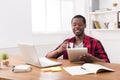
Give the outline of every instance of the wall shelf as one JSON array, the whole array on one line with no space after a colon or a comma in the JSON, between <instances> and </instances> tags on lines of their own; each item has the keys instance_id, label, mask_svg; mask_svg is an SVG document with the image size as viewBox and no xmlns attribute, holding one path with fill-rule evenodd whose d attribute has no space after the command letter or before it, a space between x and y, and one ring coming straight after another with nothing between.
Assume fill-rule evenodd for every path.
<instances>
[{"instance_id":1,"label":"wall shelf","mask_svg":"<svg viewBox=\"0 0 120 80\"><path fill-rule=\"evenodd\" d=\"M119 27L118 29L91 29L91 31L120 31Z\"/></svg>"},{"instance_id":2,"label":"wall shelf","mask_svg":"<svg viewBox=\"0 0 120 80\"><path fill-rule=\"evenodd\" d=\"M102 11L90 12L90 15L95 15L106 14L113 13L117 13L119 11L117 10L118 11L114 10L108 10L104 11L100 10Z\"/></svg>"},{"instance_id":3,"label":"wall shelf","mask_svg":"<svg viewBox=\"0 0 120 80\"><path fill-rule=\"evenodd\" d=\"M118 11L112 10L108 10L110 11L104 11L90 12L89 15L90 26L89 24L91 30L92 29L100 29L98 28L102 29L106 29L107 28L109 30L114 29L112 30L117 29L118 29L118 19L117 21L118 17L117 19L118 15ZM104 24L108 24L108 26L107 26Z\"/></svg>"}]
</instances>

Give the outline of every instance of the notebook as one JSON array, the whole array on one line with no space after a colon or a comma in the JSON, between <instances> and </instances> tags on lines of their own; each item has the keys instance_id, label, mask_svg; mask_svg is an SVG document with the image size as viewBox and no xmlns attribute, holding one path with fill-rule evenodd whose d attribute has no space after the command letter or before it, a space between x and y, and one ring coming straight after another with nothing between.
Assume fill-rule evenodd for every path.
<instances>
[{"instance_id":1,"label":"notebook","mask_svg":"<svg viewBox=\"0 0 120 80\"><path fill-rule=\"evenodd\" d=\"M70 62L78 62L79 64L79 56L84 54L87 53L87 48L67 48L68 57Z\"/></svg>"},{"instance_id":2,"label":"notebook","mask_svg":"<svg viewBox=\"0 0 120 80\"><path fill-rule=\"evenodd\" d=\"M18 44L19 47L23 57L26 63L29 64L39 67L43 68L46 67L57 66L62 65L62 63L54 61L51 60L45 57L39 57L39 56L36 50L34 45L26 44Z\"/></svg>"}]
</instances>

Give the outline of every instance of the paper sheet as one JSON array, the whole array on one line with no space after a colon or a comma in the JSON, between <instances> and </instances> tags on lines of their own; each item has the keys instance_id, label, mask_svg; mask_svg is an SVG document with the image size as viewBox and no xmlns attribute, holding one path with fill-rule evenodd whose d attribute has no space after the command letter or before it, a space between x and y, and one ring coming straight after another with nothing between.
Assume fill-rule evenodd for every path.
<instances>
[{"instance_id":1,"label":"paper sheet","mask_svg":"<svg viewBox=\"0 0 120 80\"><path fill-rule=\"evenodd\" d=\"M73 75L80 75L92 73L84 69L80 66L71 66L73 67L70 67L62 68L70 74Z\"/></svg>"}]
</instances>

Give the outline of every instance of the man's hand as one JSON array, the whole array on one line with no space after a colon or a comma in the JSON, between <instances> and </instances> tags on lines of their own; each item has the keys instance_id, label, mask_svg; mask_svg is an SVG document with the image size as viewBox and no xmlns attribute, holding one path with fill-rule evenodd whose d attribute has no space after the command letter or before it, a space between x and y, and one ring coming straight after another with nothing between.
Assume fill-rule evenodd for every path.
<instances>
[{"instance_id":1,"label":"man's hand","mask_svg":"<svg viewBox=\"0 0 120 80\"><path fill-rule=\"evenodd\" d=\"M60 53L64 51L65 50L66 50L68 42L66 40L64 43L60 45L60 46L57 50L58 53Z\"/></svg>"},{"instance_id":2,"label":"man's hand","mask_svg":"<svg viewBox=\"0 0 120 80\"><path fill-rule=\"evenodd\" d=\"M97 58L88 53L81 55L79 58L80 61L83 61L87 63L98 62L106 62L104 60Z\"/></svg>"}]
</instances>

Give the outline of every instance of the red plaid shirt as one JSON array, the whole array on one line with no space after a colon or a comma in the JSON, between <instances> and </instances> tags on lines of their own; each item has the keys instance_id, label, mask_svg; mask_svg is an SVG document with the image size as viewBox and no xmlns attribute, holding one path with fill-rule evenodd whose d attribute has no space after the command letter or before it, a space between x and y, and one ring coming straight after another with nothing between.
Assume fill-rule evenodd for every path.
<instances>
[{"instance_id":1,"label":"red plaid shirt","mask_svg":"<svg viewBox=\"0 0 120 80\"><path fill-rule=\"evenodd\" d=\"M110 62L106 53L103 46L102 45L100 41L96 39L89 36L85 35L83 43L83 46L88 48L88 53L89 53L96 57L100 59L104 59L106 62ZM63 55L63 59L68 59L68 55L66 50L64 51L60 54L57 56L57 58L62 55ZM63 41L67 41L73 43L74 46L74 44L76 39L74 38L76 37L71 37L73 38L70 38ZM56 49L60 47L60 45L56 48Z\"/></svg>"}]
</instances>

